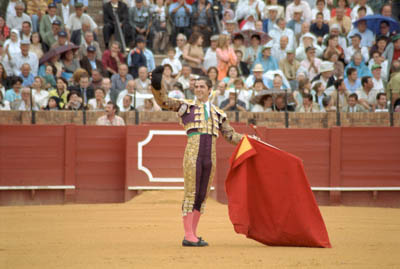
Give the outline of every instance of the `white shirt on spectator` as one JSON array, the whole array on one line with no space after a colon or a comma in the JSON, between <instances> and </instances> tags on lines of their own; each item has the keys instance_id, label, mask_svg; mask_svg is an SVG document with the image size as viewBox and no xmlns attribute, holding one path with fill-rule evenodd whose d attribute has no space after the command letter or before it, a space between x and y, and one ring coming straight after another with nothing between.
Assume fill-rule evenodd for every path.
<instances>
[{"instance_id":1,"label":"white shirt on spectator","mask_svg":"<svg viewBox=\"0 0 400 269\"><path fill-rule=\"evenodd\" d=\"M279 44L281 36L287 36L289 40L287 46L287 47L291 48L290 47L294 48L296 44L294 32L291 29L287 28L286 27L283 31L278 25L274 25L274 27L270 32L269 34L270 36L273 40L274 44Z\"/></svg>"},{"instance_id":2,"label":"white shirt on spectator","mask_svg":"<svg viewBox=\"0 0 400 269\"><path fill-rule=\"evenodd\" d=\"M64 20L64 25L67 25L69 20L70 14L71 16L70 11L70 6L69 4L65 6L62 3L61 5L62 12L63 22Z\"/></svg>"},{"instance_id":3,"label":"white shirt on spectator","mask_svg":"<svg viewBox=\"0 0 400 269\"><path fill-rule=\"evenodd\" d=\"M204 58L203 67L207 70L211 67L217 67L218 63L217 59L216 50L213 51L211 48L208 48L205 54Z\"/></svg>"},{"instance_id":4,"label":"white shirt on spectator","mask_svg":"<svg viewBox=\"0 0 400 269\"><path fill-rule=\"evenodd\" d=\"M49 95L48 91L44 90L40 90L39 93L37 90L33 89L32 90L32 94L33 98L35 101L38 107L46 107L47 103L48 103Z\"/></svg>"},{"instance_id":5,"label":"white shirt on spectator","mask_svg":"<svg viewBox=\"0 0 400 269\"><path fill-rule=\"evenodd\" d=\"M97 25L91 17L84 13L79 19L76 15L76 13L74 13L70 15L68 22L68 24L66 24L66 28L70 30L71 32L75 30L78 30L82 28L82 21L83 23L86 19L90 24L91 26L91 30L94 31L96 28L97 30Z\"/></svg>"},{"instance_id":6,"label":"white shirt on spectator","mask_svg":"<svg viewBox=\"0 0 400 269\"><path fill-rule=\"evenodd\" d=\"M281 48L280 44L274 44L272 50L272 54L277 61L280 62L282 59L286 58L288 46L284 49Z\"/></svg>"},{"instance_id":7,"label":"white shirt on spectator","mask_svg":"<svg viewBox=\"0 0 400 269\"><path fill-rule=\"evenodd\" d=\"M323 16L324 21L330 21L330 12L328 8L327 10L326 6L323 11L322 10ZM313 8L312 11L312 20L316 20L316 15L320 12L317 8Z\"/></svg>"},{"instance_id":8,"label":"white shirt on spectator","mask_svg":"<svg viewBox=\"0 0 400 269\"><path fill-rule=\"evenodd\" d=\"M30 65L32 74L37 77L38 72L38 68L39 62L37 57L35 53L29 51L27 56L26 57L22 55L22 52L12 55L11 56L11 61L9 61L10 65L12 68L12 72L14 75L18 75L20 73L21 67L24 63L28 63Z\"/></svg>"},{"instance_id":9,"label":"white shirt on spectator","mask_svg":"<svg viewBox=\"0 0 400 269\"><path fill-rule=\"evenodd\" d=\"M7 17L7 25L10 29L16 29L20 31L21 31L22 27L22 23L26 21L30 22L32 26L32 23L31 18L25 13L23 13L21 17L15 16Z\"/></svg>"},{"instance_id":10,"label":"white shirt on spectator","mask_svg":"<svg viewBox=\"0 0 400 269\"><path fill-rule=\"evenodd\" d=\"M388 81L388 62L389 61L385 60L380 64L381 68L381 79L385 81ZM373 58L371 58L368 65L368 66L371 71L372 66L376 63L375 62Z\"/></svg>"},{"instance_id":11,"label":"white shirt on spectator","mask_svg":"<svg viewBox=\"0 0 400 269\"><path fill-rule=\"evenodd\" d=\"M184 89L188 89L190 86L190 76L187 78L185 78L185 77L181 75L178 79L177 82L180 82L182 84L183 88Z\"/></svg>"},{"instance_id":12,"label":"white shirt on spectator","mask_svg":"<svg viewBox=\"0 0 400 269\"><path fill-rule=\"evenodd\" d=\"M18 1L12 2L10 1L7 7L6 19L7 18L8 18L16 16L16 13L15 6L17 2ZM8 22L7 23L8 25Z\"/></svg>"},{"instance_id":13,"label":"white shirt on spectator","mask_svg":"<svg viewBox=\"0 0 400 269\"><path fill-rule=\"evenodd\" d=\"M175 58L172 60L168 58L164 58L161 64L161 65L170 64L173 70L172 75L176 76L181 70L182 68L181 62L179 61L180 60Z\"/></svg>"},{"instance_id":14,"label":"white shirt on spectator","mask_svg":"<svg viewBox=\"0 0 400 269\"><path fill-rule=\"evenodd\" d=\"M260 104L256 104L256 106L255 104L251 110L251 112L272 112L272 108L266 108L266 109L262 106Z\"/></svg>"},{"instance_id":15,"label":"white shirt on spectator","mask_svg":"<svg viewBox=\"0 0 400 269\"><path fill-rule=\"evenodd\" d=\"M348 46L344 51L345 57L345 62L348 63L351 61L351 58L358 49L356 49L352 46ZM363 57L365 63L367 63L369 59L369 52L367 47L363 46L361 46L361 53Z\"/></svg>"},{"instance_id":16,"label":"white shirt on spectator","mask_svg":"<svg viewBox=\"0 0 400 269\"><path fill-rule=\"evenodd\" d=\"M261 14L265 7L265 3L264 2L260 0L256 0L250 5L249 1L247 0L241 0L243 1L239 1L239 2L236 9L235 19L236 21L239 20L246 18L248 15L257 11L257 6Z\"/></svg>"},{"instance_id":17,"label":"white shirt on spectator","mask_svg":"<svg viewBox=\"0 0 400 269\"><path fill-rule=\"evenodd\" d=\"M97 107L97 100L94 98L93 98L88 101L88 105L90 105L91 109L94 110L100 111L104 110L104 107L105 109L106 103L104 99L103 108Z\"/></svg>"},{"instance_id":18,"label":"white shirt on spectator","mask_svg":"<svg viewBox=\"0 0 400 269\"><path fill-rule=\"evenodd\" d=\"M385 89L384 84L382 78L378 80L377 79L373 77L372 79L373 81L374 87L373 85L373 90L376 90L377 92L378 93L385 92Z\"/></svg>"},{"instance_id":19,"label":"white shirt on spectator","mask_svg":"<svg viewBox=\"0 0 400 269\"><path fill-rule=\"evenodd\" d=\"M356 93L358 97L359 101L361 99L365 99L371 105L377 104L376 103L376 97L378 93L375 89L371 89L368 94L365 92L363 88L362 88L358 90L357 89Z\"/></svg>"},{"instance_id":20,"label":"white shirt on spectator","mask_svg":"<svg viewBox=\"0 0 400 269\"><path fill-rule=\"evenodd\" d=\"M294 10L295 6L300 6L303 11L302 19L307 22L311 22L312 18L311 8L307 2L303 0L301 0L299 5L295 5L295 3L293 2L287 6L286 10L286 14L285 19L286 17L286 22L288 22L293 19Z\"/></svg>"},{"instance_id":21,"label":"white shirt on spectator","mask_svg":"<svg viewBox=\"0 0 400 269\"><path fill-rule=\"evenodd\" d=\"M2 103L0 101L0 111L7 111L11 110L10 105L10 104L7 100L3 100Z\"/></svg>"}]
</instances>

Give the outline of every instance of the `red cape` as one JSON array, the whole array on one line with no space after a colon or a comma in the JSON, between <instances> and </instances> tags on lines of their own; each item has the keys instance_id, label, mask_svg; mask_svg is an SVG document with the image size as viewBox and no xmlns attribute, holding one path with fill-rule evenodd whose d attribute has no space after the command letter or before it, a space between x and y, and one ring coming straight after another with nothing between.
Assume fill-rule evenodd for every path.
<instances>
[{"instance_id":1,"label":"red cape","mask_svg":"<svg viewBox=\"0 0 400 269\"><path fill-rule=\"evenodd\" d=\"M267 144L245 136L237 147L230 160L231 165L225 185L228 198L229 215L235 231L264 244L274 246L331 247L327 231L312 191L304 171L302 160L297 157Z\"/></svg>"}]
</instances>

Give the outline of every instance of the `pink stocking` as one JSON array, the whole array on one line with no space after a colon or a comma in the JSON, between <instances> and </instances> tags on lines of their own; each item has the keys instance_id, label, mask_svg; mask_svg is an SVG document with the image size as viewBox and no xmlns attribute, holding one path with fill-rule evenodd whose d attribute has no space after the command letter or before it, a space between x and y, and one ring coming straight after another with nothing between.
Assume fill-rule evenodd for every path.
<instances>
[{"instance_id":1,"label":"pink stocking","mask_svg":"<svg viewBox=\"0 0 400 269\"><path fill-rule=\"evenodd\" d=\"M197 238L197 228L201 214L198 210L194 210L193 213L193 219L192 228L194 236Z\"/></svg>"},{"instance_id":2,"label":"pink stocking","mask_svg":"<svg viewBox=\"0 0 400 269\"><path fill-rule=\"evenodd\" d=\"M198 242L198 240L196 236L194 235L193 230L193 214L194 213L190 212L185 216L183 216L183 222L185 234L185 239L191 242Z\"/></svg>"}]
</instances>

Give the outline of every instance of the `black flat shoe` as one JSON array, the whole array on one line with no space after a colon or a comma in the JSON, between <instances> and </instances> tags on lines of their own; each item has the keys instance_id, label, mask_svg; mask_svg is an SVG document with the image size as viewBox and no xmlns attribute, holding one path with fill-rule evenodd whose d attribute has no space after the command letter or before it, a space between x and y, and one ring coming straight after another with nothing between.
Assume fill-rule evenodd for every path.
<instances>
[{"instance_id":1,"label":"black flat shoe","mask_svg":"<svg viewBox=\"0 0 400 269\"><path fill-rule=\"evenodd\" d=\"M182 246L187 247L201 247L208 246L208 243L202 240L200 240L197 242L192 242L185 239L182 242Z\"/></svg>"}]
</instances>

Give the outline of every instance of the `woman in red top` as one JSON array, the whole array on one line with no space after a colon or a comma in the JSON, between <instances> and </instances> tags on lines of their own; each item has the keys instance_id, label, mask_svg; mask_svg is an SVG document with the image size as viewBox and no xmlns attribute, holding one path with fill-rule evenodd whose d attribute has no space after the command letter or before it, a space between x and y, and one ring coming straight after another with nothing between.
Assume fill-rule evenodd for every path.
<instances>
[{"instance_id":1,"label":"woman in red top","mask_svg":"<svg viewBox=\"0 0 400 269\"><path fill-rule=\"evenodd\" d=\"M337 4L335 5L336 7L331 10L331 18L335 17L336 15L336 8L337 8L340 7L344 9L345 11L345 16L351 17L350 16L352 10L350 8L347 0L337 0Z\"/></svg>"},{"instance_id":2,"label":"woman in red top","mask_svg":"<svg viewBox=\"0 0 400 269\"><path fill-rule=\"evenodd\" d=\"M8 38L10 34L10 30L8 26L7 26L5 21L3 17L1 15L0 18L0 41L3 42Z\"/></svg>"}]
</instances>

